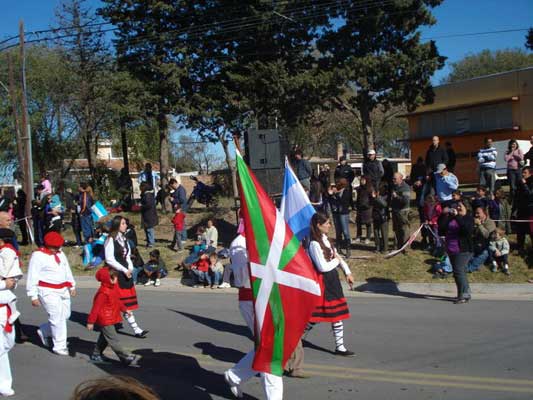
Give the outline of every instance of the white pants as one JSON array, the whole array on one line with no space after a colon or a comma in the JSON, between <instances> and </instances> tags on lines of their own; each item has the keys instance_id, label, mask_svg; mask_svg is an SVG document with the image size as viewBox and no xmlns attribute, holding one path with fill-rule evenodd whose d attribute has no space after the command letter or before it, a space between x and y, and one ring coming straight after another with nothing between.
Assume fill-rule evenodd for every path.
<instances>
[{"instance_id":1,"label":"white pants","mask_svg":"<svg viewBox=\"0 0 533 400\"><path fill-rule=\"evenodd\" d=\"M67 321L70 317L71 311L70 293L68 288L59 289L39 288L39 300L48 314L48 322L40 325L40 329L44 337L53 339L53 351L63 350L67 350Z\"/></svg>"},{"instance_id":2,"label":"white pants","mask_svg":"<svg viewBox=\"0 0 533 400\"><path fill-rule=\"evenodd\" d=\"M0 393L4 393L9 392L12 388L12 378L10 364L8 354L6 351L4 354L0 356Z\"/></svg>"},{"instance_id":3,"label":"white pants","mask_svg":"<svg viewBox=\"0 0 533 400\"><path fill-rule=\"evenodd\" d=\"M232 368L227 371L230 379L234 384L239 385L244 383L254 376L258 372L253 370L252 366L255 353L254 349L248 353ZM281 377L267 373L261 373L261 379L265 394L266 400L282 400L283 396L283 381ZM252 333L254 333L254 320L253 301L239 301L239 308L242 316Z\"/></svg>"}]
</instances>

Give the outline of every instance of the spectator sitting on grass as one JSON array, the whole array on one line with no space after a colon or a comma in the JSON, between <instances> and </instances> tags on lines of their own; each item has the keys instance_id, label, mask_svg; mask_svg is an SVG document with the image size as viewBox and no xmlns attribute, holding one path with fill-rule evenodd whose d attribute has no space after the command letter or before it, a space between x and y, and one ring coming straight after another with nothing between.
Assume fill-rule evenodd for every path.
<instances>
[{"instance_id":1,"label":"spectator sitting on grass","mask_svg":"<svg viewBox=\"0 0 533 400\"><path fill-rule=\"evenodd\" d=\"M492 263L492 272L497 272L499 266L502 268L502 272L507 275L510 275L508 261L508 257L510 249L509 241L505 237L505 229L500 227L493 231L490 236L489 250L493 260Z\"/></svg>"},{"instance_id":2,"label":"spectator sitting on grass","mask_svg":"<svg viewBox=\"0 0 533 400\"><path fill-rule=\"evenodd\" d=\"M495 223L488 217L486 209L480 207L475 208L473 236L473 256L470 260L467 266L467 271L472 272L477 271L482 265L490 260L490 254L488 248L490 235L496 228Z\"/></svg>"},{"instance_id":3,"label":"spectator sitting on grass","mask_svg":"<svg viewBox=\"0 0 533 400\"><path fill-rule=\"evenodd\" d=\"M205 228L200 226L197 230L197 238L195 243L192 248L190 254L174 269L179 270L183 268L186 269L191 269L192 264L194 264L199 258L201 253L205 252L207 249L205 233Z\"/></svg>"},{"instance_id":4,"label":"spectator sitting on grass","mask_svg":"<svg viewBox=\"0 0 533 400\"><path fill-rule=\"evenodd\" d=\"M190 268L193 275L194 282L192 287L199 287L199 283L203 283L204 288L211 284L211 278L209 275L209 269L210 265L209 256L202 250L201 253L197 261L192 264Z\"/></svg>"},{"instance_id":5,"label":"spectator sitting on grass","mask_svg":"<svg viewBox=\"0 0 533 400\"><path fill-rule=\"evenodd\" d=\"M224 271L224 267L220 261L218 261L218 257L216 252L212 252L209 256L210 263L209 268L210 286L212 290L214 287L219 285L221 282L222 275Z\"/></svg>"},{"instance_id":6,"label":"spectator sitting on grass","mask_svg":"<svg viewBox=\"0 0 533 400\"><path fill-rule=\"evenodd\" d=\"M166 277L168 274L164 261L161 259L159 250L155 249L149 253L150 258L148 262L144 267L144 272L148 279L144 286L149 286L153 284L157 287L159 287L161 283L161 279Z\"/></svg>"}]
</instances>

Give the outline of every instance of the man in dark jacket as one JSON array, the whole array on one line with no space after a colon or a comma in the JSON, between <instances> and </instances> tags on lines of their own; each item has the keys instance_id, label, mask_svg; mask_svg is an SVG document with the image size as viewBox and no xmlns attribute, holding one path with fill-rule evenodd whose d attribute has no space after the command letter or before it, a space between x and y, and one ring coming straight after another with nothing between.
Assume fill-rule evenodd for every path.
<instances>
[{"instance_id":1,"label":"man in dark jacket","mask_svg":"<svg viewBox=\"0 0 533 400\"><path fill-rule=\"evenodd\" d=\"M427 168L431 170L431 172L435 172L438 164L448 164L448 155L446 149L439 145L439 136L433 136L432 140L432 144L429 148L426 154L425 164Z\"/></svg>"},{"instance_id":2,"label":"man in dark jacket","mask_svg":"<svg viewBox=\"0 0 533 400\"><path fill-rule=\"evenodd\" d=\"M350 187L355 177L355 174L353 170L350 165L347 164L346 157L342 155L339 159L339 163L336 168L334 174L334 178L336 182L342 178L346 179L350 185Z\"/></svg>"},{"instance_id":3,"label":"man in dark jacket","mask_svg":"<svg viewBox=\"0 0 533 400\"><path fill-rule=\"evenodd\" d=\"M155 200L154 191L146 182L142 182L140 186L141 194L141 224L144 230L146 235L147 247L150 248L154 246L155 242L155 231L154 227L158 224L158 219Z\"/></svg>"},{"instance_id":4,"label":"man in dark jacket","mask_svg":"<svg viewBox=\"0 0 533 400\"><path fill-rule=\"evenodd\" d=\"M532 167L525 167L522 171L522 180L517 183L517 189L515 199L513 203L513 208L512 215L513 219L524 220L529 220L532 215L533 217L533 180ZM528 233L533 243L533 234L530 228L530 223L516 223L515 228L517 232L517 250L522 253L524 250L525 238Z\"/></svg>"},{"instance_id":5,"label":"man in dark jacket","mask_svg":"<svg viewBox=\"0 0 533 400\"><path fill-rule=\"evenodd\" d=\"M397 250L402 247L402 246L407 240L409 236L410 225L409 218L410 197L411 195L409 186L404 182L402 173L395 173L393 176L393 185L391 193L391 205L393 229L396 239Z\"/></svg>"},{"instance_id":6,"label":"man in dark jacket","mask_svg":"<svg viewBox=\"0 0 533 400\"><path fill-rule=\"evenodd\" d=\"M310 183L312 172L312 168L308 160L303 159L303 152L298 148L294 153L294 171L298 179L306 191L309 192L310 188Z\"/></svg>"},{"instance_id":7,"label":"man in dark jacket","mask_svg":"<svg viewBox=\"0 0 533 400\"><path fill-rule=\"evenodd\" d=\"M456 155L451 143L452 142L446 142L446 149L448 158L447 169L449 172L453 173L456 165Z\"/></svg>"},{"instance_id":8,"label":"man in dark jacket","mask_svg":"<svg viewBox=\"0 0 533 400\"><path fill-rule=\"evenodd\" d=\"M363 175L369 178L375 191L378 190L381 180L384 174L383 164L376 158L376 154L375 150L369 150L367 154L367 158L363 164L362 169Z\"/></svg>"}]
</instances>

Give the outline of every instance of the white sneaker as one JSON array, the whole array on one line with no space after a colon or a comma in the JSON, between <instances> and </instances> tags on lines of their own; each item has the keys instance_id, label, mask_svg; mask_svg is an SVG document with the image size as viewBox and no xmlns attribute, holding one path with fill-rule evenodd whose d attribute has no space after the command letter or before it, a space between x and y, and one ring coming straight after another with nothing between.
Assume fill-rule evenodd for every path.
<instances>
[{"instance_id":1,"label":"white sneaker","mask_svg":"<svg viewBox=\"0 0 533 400\"><path fill-rule=\"evenodd\" d=\"M230 377L229 376L229 371L225 371L224 373L224 377L227 384L229 385L231 393L237 398L242 398L243 396L242 389L241 391L240 385L237 385L232 382Z\"/></svg>"},{"instance_id":2,"label":"white sneaker","mask_svg":"<svg viewBox=\"0 0 533 400\"><path fill-rule=\"evenodd\" d=\"M225 282L221 283L223 284L218 285L218 288L221 289L227 288L231 288L231 285L229 283Z\"/></svg>"},{"instance_id":3,"label":"white sneaker","mask_svg":"<svg viewBox=\"0 0 533 400\"><path fill-rule=\"evenodd\" d=\"M21 315L20 312L16 311L17 312L12 313L8 320L8 323L11 325L13 325L15 322L20 316Z\"/></svg>"},{"instance_id":4,"label":"white sneaker","mask_svg":"<svg viewBox=\"0 0 533 400\"><path fill-rule=\"evenodd\" d=\"M53 351L56 355L63 356L69 356L69 353L67 349L60 349L56 350L53 350Z\"/></svg>"},{"instance_id":5,"label":"white sneaker","mask_svg":"<svg viewBox=\"0 0 533 400\"><path fill-rule=\"evenodd\" d=\"M152 285L153 281L152 280L148 280L144 285L144 286L148 286Z\"/></svg>"},{"instance_id":6,"label":"white sneaker","mask_svg":"<svg viewBox=\"0 0 533 400\"><path fill-rule=\"evenodd\" d=\"M7 397L13 396L15 393L16 392L12 389L9 389L5 391L0 391L0 396Z\"/></svg>"},{"instance_id":7,"label":"white sneaker","mask_svg":"<svg viewBox=\"0 0 533 400\"><path fill-rule=\"evenodd\" d=\"M39 337L44 347L49 347L48 338L44 336L43 331L42 333L41 329L37 329L37 334Z\"/></svg>"},{"instance_id":8,"label":"white sneaker","mask_svg":"<svg viewBox=\"0 0 533 400\"><path fill-rule=\"evenodd\" d=\"M160 279L156 279L154 285L155 287L159 287L161 284Z\"/></svg>"}]
</instances>

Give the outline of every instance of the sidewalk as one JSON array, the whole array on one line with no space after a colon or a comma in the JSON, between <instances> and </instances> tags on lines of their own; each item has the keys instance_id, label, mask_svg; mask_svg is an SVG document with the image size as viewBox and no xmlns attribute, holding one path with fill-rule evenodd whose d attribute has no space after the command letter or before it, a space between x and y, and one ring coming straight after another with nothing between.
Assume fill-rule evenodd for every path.
<instances>
[{"instance_id":1,"label":"sidewalk","mask_svg":"<svg viewBox=\"0 0 533 400\"><path fill-rule=\"evenodd\" d=\"M380 282L355 282L352 290L343 282L345 297L355 297L368 298L373 297L390 298L394 297L401 298L423 298L432 299L453 298L456 294L456 288L454 284L444 283L406 283ZM473 299L496 300L514 300L533 301L533 284L526 283L520 284L504 283L506 284L474 283L470 285ZM152 291L186 293L197 293L208 294L212 293L237 295L237 288L224 289L194 288L181 284L179 278L164 278L160 287L137 285L137 291ZM99 283L91 276L77 276L76 280L78 288L99 288ZM20 283L26 284L23 278Z\"/></svg>"}]
</instances>

